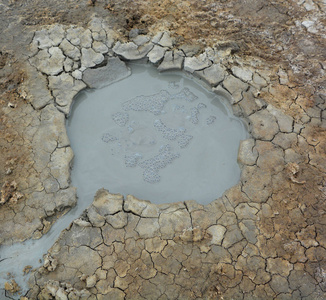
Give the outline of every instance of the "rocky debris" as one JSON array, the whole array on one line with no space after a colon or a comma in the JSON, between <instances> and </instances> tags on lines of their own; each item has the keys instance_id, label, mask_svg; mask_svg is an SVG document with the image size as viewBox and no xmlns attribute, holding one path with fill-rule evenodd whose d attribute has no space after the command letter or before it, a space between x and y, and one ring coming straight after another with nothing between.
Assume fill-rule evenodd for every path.
<instances>
[{"instance_id":1,"label":"rocky debris","mask_svg":"<svg viewBox=\"0 0 326 300\"><path fill-rule=\"evenodd\" d=\"M107 63L105 66L94 69L88 69L84 71L82 80L91 88L101 88L124 78L128 77L131 73L130 69L117 57L113 57L108 59Z\"/></svg>"},{"instance_id":2,"label":"rocky debris","mask_svg":"<svg viewBox=\"0 0 326 300\"><path fill-rule=\"evenodd\" d=\"M3 185L0 192L1 196L0 201L0 205L2 205L6 203L7 202L14 203L12 204L17 203L18 200L24 197L24 195L16 190L17 190L17 185L16 181L10 181L12 182L6 181Z\"/></svg>"},{"instance_id":3,"label":"rocky debris","mask_svg":"<svg viewBox=\"0 0 326 300\"><path fill-rule=\"evenodd\" d=\"M5 282L4 286L5 290L12 294L17 293L20 289L20 288L14 279L13 279L9 282L10 281L6 282Z\"/></svg>"},{"instance_id":4,"label":"rocky debris","mask_svg":"<svg viewBox=\"0 0 326 300\"><path fill-rule=\"evenodd\" d=\"M58 262L56 258L55 260L51 255L46 254L44 257L44 260L43 267L50 272L54 271L57 267Z\"/></svg>"}]
</instances>

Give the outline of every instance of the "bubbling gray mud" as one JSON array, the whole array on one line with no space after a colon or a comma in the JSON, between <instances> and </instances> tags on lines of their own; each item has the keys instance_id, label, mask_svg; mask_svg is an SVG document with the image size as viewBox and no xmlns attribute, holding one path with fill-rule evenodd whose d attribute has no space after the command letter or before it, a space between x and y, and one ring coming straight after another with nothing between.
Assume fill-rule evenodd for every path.
<instances>
[{"instance_id":1,"label":"bubbling gray mud","mask_svg":"<svg viewBox=\"0 0 326 300\"><path fill-rule=\"evenodd\" d=\"M245 139L247 134L243 123L232 115L230 108L225 101L182 73L160 73L151 66L132 64L132 76L101 89L82 92L76 99L71 116L67 123L67 130L75 156L71 177L73 185L77 187L79 198L95 193L98 189L104 187L113 193L132 194L138 198L149 200L154 203L166 203L189 200L195 200L200 203L207 204L221 196L225 190L236 184L240 177L240 170L236 160L240 140Z\"/></svg>"}]
</instances>

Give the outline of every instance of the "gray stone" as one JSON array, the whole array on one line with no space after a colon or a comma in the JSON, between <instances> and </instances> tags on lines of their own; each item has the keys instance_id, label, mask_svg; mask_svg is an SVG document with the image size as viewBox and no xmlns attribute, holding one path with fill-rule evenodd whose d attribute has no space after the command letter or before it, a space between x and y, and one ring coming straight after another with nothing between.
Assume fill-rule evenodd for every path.
<instances>
[{"instance_id":1,"label":"gray stone","mask_svg":"<svg viewBox=\"0 0 326 300\"><path fill-rule=\"evenodd\" d=\"M247 84L235 77L231 75L230 75L226 77L226 78L223 82L223 87L232 95L233 99L233 100L232 104L237 103L242 100L242 92L246 91L248 88L248 84Z\"/></svg>"},{"instance_id":2,"label":"gray stone","mask_svg":"<svg viewBox=\"0 0 326 300\"><path fill-rule=\"evenodd\" d=\"M158 66L158 70L160 71L175 70L181 70L184 59L184 55L182 51L177 50L175 51L168 51L166 52L162 63Z\"/></svg>"},{"instance_id":3,"label":"gray stone","mask_svg":"<svg viewBox=\"0 0 326 300\"><path fill-rule=\"evenodd\" d=\"M91 88L100 88L106 86L124 78L128 77L131 73L130 69L120 59L116 57L111 57L113 58L109 58L106 66L93 69L88 69L84 71L83 76L83 81Z\"/></svg>"},{"instance_id":4,"label":"gray stone","mask_svg":"<svg viewBox=\"0 0 326 300\"><path fill-rule=\"evenodd\" d=\"M173 41L171 37L170 38L170 33L168 32L164 32L162 36L161 37L161 38L158 43L160 46L165 47L172 48L173 46Z\"/></svg>"},{"instance_id":5,"label":"gray stone","mask_svg":"<svg viewBox=\"0 0 326 300\"><path fill-rule=\"evenodd\" d=\"M60 48L56 47L51 47L50 49L46 50L40 50L34 57L30 58L30 63L40 71L48 75L56 75L63 71L63 64L65 57L62 52Z\"/></svg>"},{"instance_id":6,"label":"gray stone","mask_svg":"<svg viewBox=\"0 0 326 300\"><path fill-rule=\"evenodd\" d=\"M87 68L93 67L102 62L103 62L104 58L104 56L100 53L95 52L92 48L87 48L89 49L82 48L81 53L82 51L81 61L81 65L84 70Z\"/></svg>"},{"instance_id":7,"label":"gray stone","mask_svg":"<svg viewBox=\"0 0 326 300\"><path fill-rule=\"evenodd\" d=\"M81 55L80 51L77 47L73 45L66 39L64 39L59 46L62 50L65 55L76 61L77 61L80 59Z\"/></svg>"},{"instance_id":8,"label":"gray stone","mask_svg":"<svg viewBox=\"0 0 326 300\"><path fill-rule=\"evenodd\" d=\"M162 60L167 49L157 45L155 45L151 51L147 54L147 58L148 57L150 62L155 64L160 62Z\"/></svg>"},{"instance_id":9,"label":"gray stone","mask_svg":"<svg viewBox=\"0 0 326 300\"><path fill-rule=\"evenodd\" d=\"M114 53L115 53L120 56L121 56L125 59L130 60L136 60L144 58L153 47L154 46L151 42L143 46L138 47L135 43L131 42L127 43L121 43L119 40L113 48Z\"/></svg>"},{"instance_id":10,"label":"gray stone","mask_svg":"<svg viewBox=\"0 0 326 300\"><path fill-rule=\"evenodd\" d=\"M212 86L216 86L223 81L227 73L226 72L225 68L220 65L216 64L213 64L213 65L201 71L196 71L195 74L199 77L203 79Z\"/></svg>"},{"instance_id":11,"label":"gray stone","mask_svg":"<svg viewBox=\"0 0 326 300\"><path fill-rule=\"evenodd\" d=\"M186 57L184 63L184 70L185 70L191 73L194 73L194 71L202 70L212 65L212 62L207 58L206 53L203 53L197 57Z\"/></svg>"},{"instance_id":12,"label":"gray stone","mask_svg":"<svg viewBox=\"0 0 326 300\"><path fill-rule=\"evenodd\" d=\"M251 166L255 164L257 160L258 156L258 152L257 151L254 147L255 147L255 140L253 139L248 139L240 142L240 144L238 154L238 163L245 165L251 165Z\"/></svg>"},{"instance_id":13,"label":"gray stone","mask_svg":"<svg viewBox=\"0 0 326 300\"><path fill-rule=\"evenodd\" d=\"M251 121L251 134L252 134L254 138L264 140L272 140L276 134L278 131L279 133L279 127L276 121L275 117L266 110L261 110L249 116L249 120Z\"/></svg>"}]
</instances>

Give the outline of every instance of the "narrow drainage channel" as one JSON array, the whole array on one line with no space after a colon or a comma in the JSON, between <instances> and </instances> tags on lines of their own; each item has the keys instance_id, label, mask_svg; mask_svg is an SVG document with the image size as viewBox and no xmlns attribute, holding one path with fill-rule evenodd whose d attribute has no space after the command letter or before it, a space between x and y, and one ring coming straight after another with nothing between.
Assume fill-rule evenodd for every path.
<instances>
[{"instance_id":1,"label":"narrow drainage channel","mask_svg":"<svg viewBox=\"0 0 326 300\"><path fill-rule=\"evenodd\" d=\"M202 204L207 204L218 198L229 188L236 184L240 177L240 169L237 163L237 155L240 141L247 138L248 134L242 121L234 116L227 101L210 92L193 79L180 72L159 73L153 66L133 63L128 66L132 68L132 75L105 88L81 92L76 98L72 112L66 124L68 134L75 156L71 176L71 185L77 187L78 205L70 211L52 226L51 230L39 240L31 240L10 246L1 246L0 273L0 286L10 279L8 272L12 275L24 294L28 288L28 275L23 276L23 268L28 265L35 268L40 266L42 257L57 239L61 232L92 203L95 192L103 186L112 193L131 194L138 198L148 200L156 204L190 200L195 200ZM0 299L6 299L4 290L0 290Z\"/></svg>"}]
</instances>

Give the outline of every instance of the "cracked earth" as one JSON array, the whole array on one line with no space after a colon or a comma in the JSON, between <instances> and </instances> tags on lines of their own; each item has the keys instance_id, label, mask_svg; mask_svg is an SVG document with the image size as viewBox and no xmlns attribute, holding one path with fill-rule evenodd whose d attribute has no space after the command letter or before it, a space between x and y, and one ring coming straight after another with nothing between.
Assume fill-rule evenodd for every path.
<instances>
[{"instance_id":1,"label":"cracked earth","mask_svg":"<svg viewBox=\"0 0 326 300\"><path fill-rule=\"evenodd\" d=\"M263 1L168 1L139 1L95 1L94 7L83 1L62 3L5 1L0 6L3 31L1 43L0 76L1 107L0 164L1 197L0 202L0 244L6 245L29 239L38 239L47 232L56 221L76 204L76 189L70 185L70 171L73 155L65 129L65 120L69 115L74 96L81 90L107 80L114 81L125 76L128 71L123 61L144 59L162 71L183 69L209 85L215 93L228 99L236 116L241 117L248 126L250 137L239 145L238 161L241 168L240 182L206 207L191 201L157 205L129 196L125 197L102 190L98 191L91 206L63 232L44 257L43 266L30 273L29 289L20 299L326 299L326 237L325 211L326 189L326 150L325 35L325 3L321 1L277 1L267 4ZM13 278L4 285L8 297L15 297L19 288Z\"/></svg>"}]
</instances>

